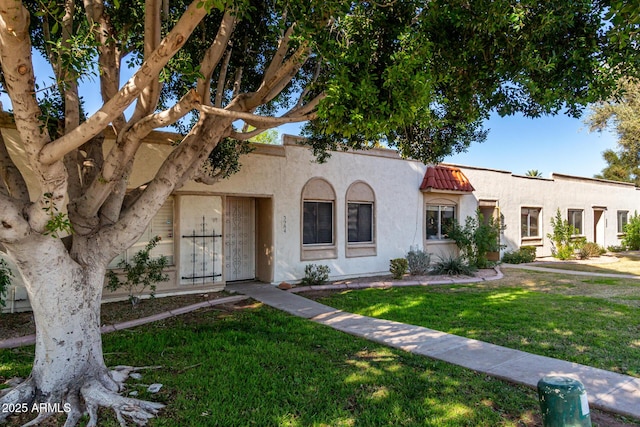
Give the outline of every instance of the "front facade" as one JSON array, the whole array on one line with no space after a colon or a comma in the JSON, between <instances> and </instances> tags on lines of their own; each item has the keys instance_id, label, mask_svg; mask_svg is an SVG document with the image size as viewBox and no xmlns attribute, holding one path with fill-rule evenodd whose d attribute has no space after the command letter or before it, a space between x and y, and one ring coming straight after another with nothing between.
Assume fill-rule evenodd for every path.
<instances>
[{"instance_id":1,"label":"front facade","mask_svg":"<svg viewBox=\"0 0 640 427\"><path fill-rule=\"evenodd\" d=\"M174 193L156 216L137 244L111 263L115 270L119 261L130 257L156 235L162 238L153 253L168 256L170 281L158 284L157 296L220 290L229 282L251 280L276 284L301 280L307 264L328 265L331 279L388 274L389 259L402 257L414 246L434 254L432 259L456 253L456 246L446 237L446 225L452 221L462 223L479 209L486 218L493 217L501 223L501 242L508 251L526 245L536 247L538 256L551 255L551 245L546 235L557 209L577 227L581 235L605 247L620 244L622 225L640 206L640 194L633 185L554 174L551 179L517 176L509 172L453 165L428 166L419 162L400 159L394 151L379 149L361 152L334 152L326 164L316 164L308 148L298 145L296 137L285 136L282 146L256 144L254 151L241 159L242 167L239 173L213 185L190 182ZM147 145L132 180L132 187L150 180L171 146L157 142ZM7 297L7 310L27 309L26 293L17 278ZM105 293L105 300L124 298L122 294Z\"/></svg>"}]
</instances>

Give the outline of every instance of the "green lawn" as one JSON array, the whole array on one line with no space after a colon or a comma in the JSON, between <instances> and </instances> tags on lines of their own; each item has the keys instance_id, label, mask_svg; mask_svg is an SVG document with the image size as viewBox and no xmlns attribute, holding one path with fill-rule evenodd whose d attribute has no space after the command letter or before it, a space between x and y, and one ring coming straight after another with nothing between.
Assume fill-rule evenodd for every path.
<instances>
[{"instance_id":1,"label":"green lawn","mask_svg":"<svg viewBox=\"0 0 640 427\"><path fill-rule=\"evenodd\" d=\"M535 266L550 268L600 273L623 274L631 274L640 276L640 258L638 255L632 256L628 256L616 254L611 256L617 262L607 263L600 263L594 262L590 263L589 260L577 263L571 262L552 262L536 263Z\"/></svg>"},{"instance_id":2,"label":"green lawn","mask_svg":"<svg viewBox=\"0 0 640 427\"><path fill-rule=\"evenodd\" d=\"M164 385L158 395L147 395L145 389L129 381L130 390L140 390L142 398L165 402L169 406L149 425L156 426L495 426L530 426L539 408L535 391L510 384L451 365L391 349L264 307L256 307L230 313L207 311L105 336L104 345L108 364L129 364L137 366L163 365L162 369L144 371L143 384L158 382ZM0 351L0 378L28 374L32 360L32 346L21 349ZM108 420L100 425L117 426L115 420L105 414Z\"/></svg>"},{"instance_id":3,"label":"green lawn","mask_svg":"<svg viewBox=\"0 0 640 427\"><path fill-rule=\"evenodd\" d=\"M609 279L586 279L581 276L580 281L558 284L555 290L552 284L544 286L544 291L524 286L514 286L514 280L505 279L502 287L499 281L491 285L442 286L360 290L339 293L321 300L324 304L355 313L422 326L533 353L566 360L640 377L640 308L626 303L612 302L608 292L606 298L561 294L569 292L579 293L582 286L594 295L618 284ZM625 301L634 299L627 295Z\"/></svg>"}]
</instances>

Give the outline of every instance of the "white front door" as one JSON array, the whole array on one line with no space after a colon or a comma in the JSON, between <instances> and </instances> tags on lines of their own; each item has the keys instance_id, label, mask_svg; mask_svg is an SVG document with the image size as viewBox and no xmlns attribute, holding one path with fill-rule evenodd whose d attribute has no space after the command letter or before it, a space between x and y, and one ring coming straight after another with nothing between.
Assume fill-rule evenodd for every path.
<instances>
[{"instance_id":1,"label":"white front door","mask_svg":"<svg viewBox=\"0 0 640 427\"><path fill-rule=\"evenodd\" d=\"M255 278L255 199L250 198L226 197L225 222L224 243L225 255L225 281L250 280Z\"/></svg>"},{"instance_id":2,"label":"white front door","mask_svg":"<svg viewBox=\"0 0 640 427\"><path fill-rule=\"evenodd\" d=\"M180 203L180 284L185 285L204 285L222 281L222 198L218 196L200 196L184 195L179 197Z\"/></svg>"}]
</instances>

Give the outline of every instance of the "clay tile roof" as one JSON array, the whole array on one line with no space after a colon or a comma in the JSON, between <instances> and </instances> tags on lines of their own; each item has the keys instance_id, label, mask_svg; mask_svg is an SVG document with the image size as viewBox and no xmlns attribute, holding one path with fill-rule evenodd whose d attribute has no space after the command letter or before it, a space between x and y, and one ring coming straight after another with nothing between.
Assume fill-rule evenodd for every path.
<instances>
[{"instance_id":1,"label":"clay tile roof","mask_svg":"<svg viewBox=\"0 0 640 427\"><path fill-rule=\"evenodd\" d=\"M431 166L433 167L428 167L419 190L429 190L450 191L471 192L475 190L467 178L460 169L454 167L440 166Z\"/></svg>"}]
</instances>

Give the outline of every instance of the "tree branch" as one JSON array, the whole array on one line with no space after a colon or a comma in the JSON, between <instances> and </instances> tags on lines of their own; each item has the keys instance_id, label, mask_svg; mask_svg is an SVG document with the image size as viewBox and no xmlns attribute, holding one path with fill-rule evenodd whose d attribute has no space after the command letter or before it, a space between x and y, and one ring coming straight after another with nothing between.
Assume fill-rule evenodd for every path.
<instances>
[{"instance_id":1,"label":"tree branch","mask_svg":"<svg viewBox=\"0 0 640 427\"><path fill-rule=\"evenodd\" d=\"M308 114L312 112L325 97L326 99L326 94L323 92L315 97L310 101L303 105L299 103L292 109L288 112L283 115L285 116L303 116Z\"/></svg>"},{"instance_id":2,"label":"tree branch","mask_svg":"<svg viewBox=\"0 0 640 427\"><path fill-rule=\"evenodd\" d=\"M38 133L31 131L40 128L41 124L39 118L41 112L34 95L35 91L35 78L32 63L31 47L29 31L29 12L23 7L21 2L16 0L0 0L0 42L2 46L0 53L0 60L6 84L6 88L11 98L17 128L28 154L33 161L34 155L50 140L46 129Z\"/></svg>"},{"instance_id":3,"label":"tree branch","mask_svg":"<svg viewBox=\"0 0 640 427\"><path fill-rule=\"evenodd\" d=\"M214 106L219 108L222 107L223 96L225 88L228 69L232 53L232 47L229 47L225 55L221 68L217 86L215 99ZM203 102L207 105L208 105L208 102Z\"/></svg>"},{"instance_id":4,"label":"tree branch","mask_svg":"<svg viewBox=\"0 0 640 427\"><path fill-rule=\"evenodd\" d=\"M287 30L281 38L278 43L278 48L271 61L267 69L264 74L263 80L266 82L270 81L275 75L277 71L282 65L286 56L286 54L289 49L288 43L295 27L295 23L293 23Z\"/></svg>"},{"instance_id":5,"label":"tree branch","mask_svg":"<svg viewBox=\"0 0 640 427\"><path fill-rule=\"evenodd\" d=\"M262 129L256 128L251 131L245 132L231 132L231 137L238 140L245 141L246 141L258 135L268 129L266 128Z\"/></svg>"},{"instance_id":6,"label":"tree branch","mask_svg":"<svg viewBox=\"0 0 640 427\"><path fill-rule=\"evenodd\" d=\"M121 114L141 92L158 74L166 64L184 44L197 25L206 14L206 9L199 5L202 0L194 0L171 31L139 69L114 97L107 101L93 116L69 133L52 142L42 149L39 159L43 164L50 164L60 159L67 153L80 146L106 128L110 122Z\"/></svg>"},{"instance_id":7,"label":"tree branch","mask_svg":"<svg viewBox=\"0 0 640 427\"><path fill-rule=\"evenodd\" d=\"M132 162L143 138L149 134L154 128L168 126L174 123L196 107L199 103L199 98L195 90L191 90L177 103L171 108L165 111L151 115L140 121L124 134L120 136L118 142L111 150L104 162L104 166L100 175L93 180L83 197L78 200L75 207L77 214L88 219L96 216L103 203L114 190L114 185L121 181L125 173L127 165Z\"/></svg>"},{"instance_id":8,"label":"tree branch","mask_svg":"<svg viewBox=\"0 0 640 427\"><path fill-rule=\"evenodd\" d=\"M282 91L290 82L304 64L310 51L309 45L305 43L298 48L295 52L270 75L268 80L265 78L256 92L249 95L245 101L245 105L250 111L260 105L270 101Z\"/></svg>"},{"instance_id":9,"label":"tree branch","mask_svg":"<svg viewBox=\"0 0 640 427\"><path fill-rule=\"evenodd\" d=\"M198 79L196 89L198 94L200 94L203 103L210 104L209 95L210 82L214 71L223 55L236 25L236 19L234 15L234 11L225 11L217 33L215 38L211 45L207 50L200 64L200 71L205 77Z\"/></svg>"},{"instance_id":10,"label":"tree branch","mask_svg":"<svg viewBox=\"0 0 640 427\"><path fill-rule=\"evenodd\" d=\"M57 60L58 68L61 73L57 81L63 82L61 86L61 92L64 98L64 105L65 113L64 117L65 123L65 133L78 126L80 122L80 100L78 92L77 76L65 69L62 65L60 59ZM65 13L63 18L62 33L62 44L63 48L70 49L70 41L73 36L73 18L75 10L75 0L65 0Z\"/></svg>"},{"instance_id":11,"label":"tree branch","mask_svg":"<svg viewBox=\"0 0 640 427\"><path fill-rule=\"evenodd\" d=\"M100 237L115 243L112 255L115 256L135 241L132 236L136 236L141 233L165 200L171 193L186 177L190 176L191 169L196 163L200 165L219 141L231 125L232 119L219 119L213 120L204 116L193 128L180 145L169 154L152 180L136 202L127 209L123 211L118 222L111 227L104 228L99 232Z\"/></svg>"},{"instance_id":12,"label":"tree branch","mask_svg":"<svg viewBox=\"0 0 640 427\"><path fill-rule=\"evenodd\" d=\"M100 87L103 103L105 103L116 96L119 90L120 76L120 60L122 53L115 41L115 31L108 18L104 13L104 7L103 0L84 0L85 12L88 21L96 38L99 43L98 49L99 55L98 61L100 72ZM124 127L126 121L123 113L115 115L112 121L116 133Z\"/></svg>"},{"instance_id":13,"label":"tree branch","mask_svg":"<svg viewBox=\"0 0 640 427\"><path fill-rule=\"evenodd\" d=\"M145 0L144 54L145 59L149 57L158 46L161 40L161 16L162 0ZM137 103L134 113L128 123L135 123L141 118L153 112L157 105L160 97L161 85L158 74L142 91Z\"/></svg>"},{"instance_id":14,"label":"tree branch","mask_svg":"<svg viewBox=\"0 0 640 427\"><path fill-rule=\"evenodd\" d=\"M6 196L0 192L0 242L7 243L11 243L19 241L28 235L30 231L28 222L22 215L22 207L13 199Z\"/></svg>"},{"instance_id":15,"label":"tree branch","mask_svg":"<svg viewBox=\"0 0 640 427\"><path fill-rule=\"evenodd\" d=\"M21 173L14 163L8 152L2 133L0 131L0 177L4 186L6 189L9 196L23 203L28 203L30 199L27 185Z\"/></svg>"},{"instance_id":16,"label":"tree branch","mask_svg":"<svg viewBox=\"0 0 640 427\"><path fill-rule=\"evenodd\" d=\"M265 129L288 123L294 123L316 119L317 116L315 112L310 113L302 116L276 117L268 117L247 113L218 108L204 105L200 105L199 110L207 114L237 120L243 120L248 124L257 128L261 127Z\"/></svg>"}]
</instances>

